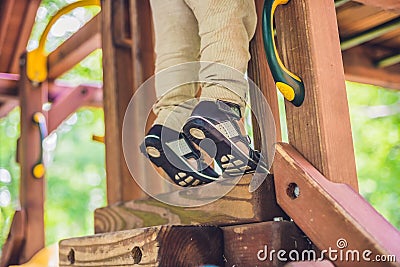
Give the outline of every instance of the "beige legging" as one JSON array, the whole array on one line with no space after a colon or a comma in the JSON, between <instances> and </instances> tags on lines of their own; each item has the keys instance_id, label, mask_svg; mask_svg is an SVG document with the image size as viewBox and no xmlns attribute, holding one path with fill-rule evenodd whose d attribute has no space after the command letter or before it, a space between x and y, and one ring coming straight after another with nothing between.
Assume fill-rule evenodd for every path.
<instances>
[{"instance_id":1,"label":"beige legging","mask_svg":"<svg viewBox=\"0 0 400 267\"><path fill-rule=\"evenodd\" d=\"M249 41L254 35L257 17L255 9L254 0L150 0L153 16L155 31L156 73L167 68L183 63L198 61L216 62L235 68L243 79L250 57L249 50ZM193 75L193 69L180 65L169 72L167 76L156 80L156 93L158 101L154 106L154 110L157 116L155 123L165 125L176 130L180 130L196 103L195 96L199 88L199 84L188 84L177 87L173 90L169 90L187 79L187 75ZM206 82L201 84L201 97L219 99L236 103L244 107L248 89L247 83L231 77L219 66L214 64L199 65L198 73L199 81ZM224 87L232 89L228 90Z\"/></svg>"}]
</instances>

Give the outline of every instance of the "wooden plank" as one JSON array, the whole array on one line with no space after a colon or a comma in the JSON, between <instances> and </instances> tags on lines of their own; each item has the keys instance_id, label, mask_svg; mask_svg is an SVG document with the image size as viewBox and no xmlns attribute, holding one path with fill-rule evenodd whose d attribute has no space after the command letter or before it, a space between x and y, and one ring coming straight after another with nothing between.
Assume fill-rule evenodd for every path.
<instances>
[{"instance_id":1,"label":"wooden plank","mask_svg":"<svg viewBox=\"0 0 400 267\"><path fill-rule=\"evenodd\" d=\"M392 10L397 12L400 13L400 2L397 0L355 0L353 1L361 3L363 4L372 6L380 8L386 10Z\"/></svg>"},{"instance_id":2,"label":"wooden plank","mask_svg":"<svg viewBox=\"0 0 400 267\"><path fill-rule=\"evenodd\" d=\"M262 0L255 0L258 20L255 34L250 44L250 51L251 57L248 68L248 75L260 89L265 97L271 109L273 115L276 131L276 139L281 141L281 132L279 112L277 93L275 83L269 68L264 49L262 26L262 13L264 1ZM260 141L256 139L260 137L259 128L253 127L255 147L259 149ZM258 99L253 99L257 96L250 95L250 101L252 109L256 110L260 109ZM253 125L257 124L253 119Z\"/></svg>"},{"instance_id":3,"label":"wooden plank","mask_svg":"<svg viewBox=\"0 0 400 267\"><path fill-rule=\"evenodd\" d=\"M302 253L305 250L312 250L309 242L307 238L293 222L285 221L267 222L230 226L222 228L224 237L224 256L226 260L225 266L282 266L287 262L293 260L298 260L302 259ZM277 251L285 251L284 255L278 255ZM308 253L303 254L306 257Z\"/></svg>"},{"instance_id":4,"label":"wooden plank","mask_svg":"<svg viewBox=\"0 0 400 267\"><path fill-rule=\"evenodd\" d=\"M85 103L87 103L95 97L96 91L101 90L101 87L97 87L86 85L81 85L75 88L64 88L65 92L57 97L52 104L51 108L48 113L48 132L50 133L54 130L71 114Z\"/></svg>"},{"instance_id":5,"label":"wooden plank","mask_svg":"<svg viewBox=\"0 0 400 267\"><path fill-rule=\"evenodd\" d=\"M400 17L397 18L369 29L363 32L358 33L352 36L350 36L346 38L341 41L341 50L343 51L362 44L382 36L393 31L400 29Z\"/></svg>"},{"instance_id":6,"label":"wooden plank","mask_svg":"<svg viewBox=\"0 0 400 267\"><path fill-rule=\"evenodd\" d=\"M400 261L400 232L394 227L349 185L332 182L328 180L289 144L278 144L275 160L276 190L278 203L319 249L323 250L334 249L345 252L357 250L360 254L369 249L372 253L366 256L373 260L376 255L395 255L396 259ZM333 263L337 266L342 266L350 263L339 260ZM399 266L395 263L386 262L384 266Z\"/></svg>"},{"instance_id":7,"label":"wooden plank","mask_svg":"<svg viewBox=\"0 0 400 267\"><path fill-rule=\"evenodd\" d=\"M19 69L19 58L26 48L35 19L36 13L41 1L39 0L25 1L8 0L6 1L2 1L1 6L1 12L0 16L1 20L0 37L0 72L18 73Z\"/></svg>"},{"instance_id":8,"label":"wooden plank","mask_svg":"<svg viewBox=\"0 0 400 267\"><path fill-rule=\"evenodd\" d=\"M181 207L171 206L151 198L139 200L131 201L98 209L95 212L95 232L100 233L116 231L156 225L171 224L181 224L186 225L190 224L211 225L229 225L271 220L275 217L286 217L278 206L269 205L276 200L273 189L274 185L272 179L267 179L255 192L251 193L247 190L252 175L248 175L243 177L233 189L225 196L209 204L197 207ZM209 189L206 189L198 194L199 197L203 196L206 197ZM183 197L178 194L171 194L171 198Z\"/></svg>"},{"instance_id":9,"label":"wooden plank","mask_svg":"<svg viewBox=\"0 0 400 267\"><path fill-rule=\"evenodd\" d=\"M135 94L142 84L154 74L155 68L155 57L153 37L154 34L153 27L150 1L132 0L128 0L129 4L129 11L130 29L124 29L129 32L124 35L129 36L132 40L131 44L133 69L132 68L133 86L133 90ZM149 111L145 109L156 103L150 102L155 100L155 90L145 90L144 98L140 100L144 105L136 105L129 110L133 113L132 117L134 118L131 123L135 130L130 132L130 138L137 140L141 137L140 131L147 131L151 126L155 115L151 113L147 123L143 123L143 118ZM148 182L146 186L152 188L152 191L162 193L163 189L161 184L158 179L147 179L152 167L142 160L137 162L135 175ZM129 186L123 186L123 190L128 191L124 194L129 194ZM120 32L124 32L121 28Z\"/></svg>"},{"instance_id":10,"label":"wooden plank","mask_svg":"<svg viewBox=\"0 0 400 267\"><path fill-rule=\"evenodd\" d=\"M121 12L127 8L127 2L122 0L110 1L102 0L102 36L104 81L103 86L103 97L105 121L106 170L107 174L107 195L108 203L111 204L144 196L144 194L132 178L126 165L122 149L122 129L124 114L130 99L133 93L133 82L132 73L133 73L131 48L117 46L114 42L114 37L113 33L118 21L125 18Z\"/></svg>"},{"instance_id":11,"label":"wooden plank","mask_svg":"<svg viewBox=\"0 0 400 267\"><path fill-rule=\"evenodd\" d=\"M0 118L2 118L8 115L8 113L14 109L14 108L18 106L19 102L16 100L9 99L4 102L3 103L2 98L0 95Z\"/></svg>"},{"instance_id":12,"label":"wooden plank","mask_svg":"<svg viewBox=\"0 0 400 267\"><path fill-rule=\"evenodd\" d=\"M22 64L19 91L20 95L21 119L21 133L18 144L18 157L20 165L21 174L20 189L20 201L21 207L25 210L27 219L26 223L24 248L21 252L20 263L26 262L37 252L44 246L44 178L35 178L32 173L33 168L40 158L40 151L42 147L38 127L33 121L33 115L37 112L42 112L42 106L47 100L47 93L46 86L35 87L31 84L26 75L26 64ZM26 54L24 54L20 61L26 63Z\"/></svg>"},{"instance_id":13,"label":"wooden plank","mask_svg":"<svg viewBox=\"0 0 400 267\"><path fill-rule=\"evenodd\" d=\"M346 76L346 80L368 84L371 84L387 88L395 89L400 90L400 75L396 72L392 72L387 69L382 69L376 66L370 56L374 52L376 52L376 49L370 49L364 46L362 47L357 47L349 50L343 53L343 62Z\"/></svg>"},{"instance_id":14,"label":"wooden plank","mask_svg":"<svg viewBox=\"0 0 400 267\"><path fill-rule=\"evenodd\" d=\"M276 86L269 68L264 49L262 26L262 14L264 2L263 0L255 0L257 16L257 25L254 37L253 38L250 43L250 50L251 58L248 67L248 76L261 91L267 102L272 112L273 122L269 121L269 116L258 116L258 119L263 121L258 121L254 115L252 116L253 134L254 146L257 150L262 151L265 156L269 154L266 152L273 150L269 145L274 145L275 141L267 143L262 147L261 137L263 133L266 141L265 133L269 133L272 131L267 127L275 127L276 134L275 138L279 141L282 141L278 101ZM252 94L250 90L250 99L251 109L257 114L263 114L265 108L257 95ZM271 203L265 203L265 206L273 207L277 205L275 199L271 199ZM273 180L273 174L270 174L267 179ZM260 129L259 124L264 125L265 129ZM274 192L265 192L265 194L274 194ZM273 167L270 172L273 173Z\"/></svg>"},{"instance_id":15,"label":"wooden plank","mask_svg":"<svg viewBox=\"0 0 400 267\"><path fill-rule=\"evenodd\" d=\"M18 42L14 44L14 50L12 54L11 53L12 59L10 63L10 67L9 72L12 73L18 73L20 67L20 63L19 61L21 54L25 52L35 21L37 11L40 5L41 0L33 0L29 1L17 1L20 2L26 2L27 6L23 15L21 15L21 10L15 9L16 14L14 16L22 22L20 27L18 31Z\"/></svg>"},{"instance_id":16,"label":"wooden plank","mask_svg":"<svg viewBox=\"0 0 400 267\"><path fill-rule=\"evenodd\" d=\"M0 4L0 51L3 51L3 48L5 44L5 40L7 35L8 30L7 29L9 26L10 21L12 14L12 10L15 3L15 0L9 0L7 1L1 1Z\"/></svg>"},{"instance_id":17,"label":"wooden plank","mask_svg":"<svg viewBox=\"0 0 400 267\"><path fill-rule=\"evenodd\" d=\"M223 239L221 230L217 227L205 226L160 226L148 228L131 230L97 235L86 237L70 239L61 241L59 245L59 266L134 266L138 265L143 266L195 266L212 265L223 266Z\"/></svg>"},{"instance_id":18,"label":"wooden plank","mask_svg":"<svg viewBox=\"0 0 400 267\"><path fill-rule=\"evenodd\" d=\"M0 73L0 96L14 99L18 99L18 85L19 75L4 73Z\"/></svg>"},{"instance_id":19,"label":"wooden plank","mask_svg":"<svg viewBox=\"0 0 400 267\"><path fill-rule=\"evenodd\" d=\"M337 19L339 28L340 38L347 38L353 35L360 33L369 29L380 25L398 17L397 13L386 11L376 7L363 5L355 2L350 2L352 3L343 8L337 9Z\"/></svg>"},{"instance_id":20,"label":"wooden plank","mask_svg":"<svg viewBox=\"0 0 400 267\"><path fill-rule=\"evenodd\" d=\"M310 0L290 1L286 6L278 7L276 25L281 54L286 65L290 70L302 77L306 90L305 100L302 106L298 108L286 102L287 121L289 137L289 142L331 181L350 184L356 191L358 187L356 172L353 146L345 85L344 74L335 12L334 1L328 0L315 1Z\"/></svg>"},{"instance_id":21,"label":"wooden plank","mask_svg":"<svg viewBox=\"0 0 400 267\"><path fill-rule=\"evenodd\" d=\"M59 46L59 47L49 54L48 59L48 66L49 70L48 77L51 80L56 79L65 72L69 70L95 50L101 47L101 17L99 14L94 17L68 39Z\"/></svg>"}]
</instances>

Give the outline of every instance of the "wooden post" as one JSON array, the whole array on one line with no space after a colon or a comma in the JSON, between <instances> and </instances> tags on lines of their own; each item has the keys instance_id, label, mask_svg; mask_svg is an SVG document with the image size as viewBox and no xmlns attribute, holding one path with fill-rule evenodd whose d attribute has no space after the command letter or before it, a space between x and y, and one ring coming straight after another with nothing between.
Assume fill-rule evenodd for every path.
<instances>
[{"instance_id":1,"label":"wooden post","mask_svg":"<svg viewBox=\"0 0 400 267\"><path fill-rule=\"evenodd\" d=\"M281 134L279 110L278 103L277 92L273 78L269 68L264 49L263 40L263 35L261 23L264 0L255 0L257 15L257 25L255 34L250 44L250 50L251 58L248 67L248 76L258 87L264 96L271 109L274 121L276 133L276 139L281 141ZM266 117L257 119L266 119L262 121L267 129L261 129L258 124L262 122L258 122L254 116L252 117L253 131L253 139L255 148L264 152L270 151L270 147L261 147L261 137L262 131L270 132L269 128L271 123ZM266 190L265 195L266 194L272 197L268 198L268 203L264 203L265 207L282 212L282 216L286 216L276 202L274 186L274 179L273 174L267 176L267 178L264 184ZM260 105L261 101L254 95L250 93L250 98L251 108L258 114L262 114L264 108ZM274 173L272 169L270 173Z\"/></svg>"},{"instance_id":2,"label":"wooden post","mask_svg":"<svg viewBox=\"0 0 400 267\"><path fill-rule=\"evenodd\" d=\"M262 22L262 15L264 0L255 0L257 15L257 25L255 34L250 44L250 51L251 57L248 68L248 77L259 87L266 99L271 109L275 123L276 131L276 139L281 142L281 134L278 101L276 86L269 68L264 49L263 41ZM259 100L254 98L256 96L250 95L250 100L253 110L259 108ZM259 139L260 133L256 132L263 129L253 128L255 145L259 147Z\"/></svg>"},{"instance_id":3,"label":"wooden post","mask_svg":"<svg viewBox=\"0 0 400 267\"><path fill-rule=\"evenodd\" d=\"M32 173L34 165L40 160L42 145L40 138L40 134L38 126L33 121L33 117L36 112L42 112L42 106L47 100L47 85L43 83L35 87L31 82L26 75L26 53L21 58L21 71L19 91L20 97L21 117L20 121L21 133L18 144L18 160L20 164L21 171L20 194L20 204L25 213L26 220L24 232L24 245L20 255L19 262L22 263L27 261L37 252L45 246L44 236L44 177L39 178L35 178Z\"/></svg>"},{"instance_id":4,"label":"wooden post","mask_svg":"<svg viewBox=\"0 0 400 267\"><path fill-rule=\"evenodd\" d=\"M288 69L297 74L304 80L306 91L305 101L301 107L297 108L286 102L287 121L289 137L289 142L325 176L331 181L348 184L358 191L354 154L344 76L334 2L330 0L293 0L286 5L277 7L276 19L278 42L283 59Z\"/></svg>"},{"instance_id":5,"label":"wooden post","mask_svg":"<svg viewBox=\"0 0 400 267\"><path fill-rule=\"evenodd\" d=\"M102 0L103 61L104 83L104 107L106 131L105 136L106 153L107 193L109 204L135 199L145 195L133 179L127 167L122 150L122 128L124 115L129 102L133 94L144 81L154 73L154 60L150 5L148 1L128 0L118 0L110 1Z\"/></svg>"}]
</instances>

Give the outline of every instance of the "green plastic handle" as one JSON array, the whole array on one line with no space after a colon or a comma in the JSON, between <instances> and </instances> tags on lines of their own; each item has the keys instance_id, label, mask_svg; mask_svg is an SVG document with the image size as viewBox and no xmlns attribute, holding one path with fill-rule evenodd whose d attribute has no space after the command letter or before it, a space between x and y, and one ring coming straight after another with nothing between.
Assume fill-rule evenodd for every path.
<instances>
[{"instance_id":1,"label":"green plastic handle","mask_svg":"<svg viewBox=\"0 0 400 267\"><path fill-rule=\"evenodd\" d=\"M262 20L264 46L269 66L277 87L286 99L294 105L298 107L303 103L305 95L304 85L302 79L288 70L283 64L279 57L275 43L273 29L273 16L278 5L285 4L290 0L265 0L264 4Z\"/></svg>"}]
</instances>

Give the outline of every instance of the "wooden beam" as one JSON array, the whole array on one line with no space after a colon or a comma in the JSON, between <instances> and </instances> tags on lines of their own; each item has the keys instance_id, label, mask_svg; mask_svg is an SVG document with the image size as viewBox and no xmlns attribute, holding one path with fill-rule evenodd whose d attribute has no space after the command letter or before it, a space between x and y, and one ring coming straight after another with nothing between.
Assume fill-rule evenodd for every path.
<instances>
[{"instance_id":1,"label":"wooden beam","mask_svg":"<svg viewBox=\"0 0 400 267\"><path fill-rule=\"evenodd\" d=\"M18 40L15 44L13 53L11 54L12 58L8 72L13 73L18 73L20 66L20 58L21 54L25 52L35 21L37 11L40 5L41 0L33 0L29 1L16 1L19 2L26 2L26 8L23 16L20 9L15 9L15 13L14 17L19 19L21 22L21 26L17 32L18 36Z\"/></svg>"},{"instance_id":2,"label":"wooden beam","mask_svg":"<svg viewBox=\"0 0 400 267\"><path fill-rule=\"evenodd\" d=\"M87 85L81 85L75 88L63 88L65 91L56 98L52 104L51 108L48 113L48 131L49 133L56 129L66 118L74 112L85 103L88 103L94 98L97 91L101 90L101 87L95 87Z\"/></svg>"},{"instance_id":3,"label":"wooden beam","mask_svg":"<svg viewBox=\"0 0 400 267\"><path fill-rule=\"evenodd\" d=\"M127 36L131 37L130 47L132 52L132 60L133 66L132 70L133 84L132 88L135 94L145 81L154 75L155 68L154 35L151 10L150 1L132 0L128 0L129 4L129 9L130 29L126 29L127 33L119 35L116 39L120 42L124 42L123 38ZM141 101L144 105L135 105L130 110L132 118L131 124L135 130L130 132L130 138L138 140L142 134L139 131L148 131L152 124L155 115L151 112L146 123L143 122L143 117L147 115L148 111L145 107L150 107L156 103L150 102L155 100L155 90L145 90L145 96ZM139 177L142 181L146 181L146 187L152 188L153 192L163 193L162 186L158 179L146 179L152 171L152 166L146 163L144 159L136 163L135 171L135 175ZM129 194L129 186L123 186L124 194ZM123 27L118 31L123 33Z\"/></svg>"},{"instance_id":4,"label":"wooden beam","mask_svg":"<svg viewBox=\"0 0 400 267\"><path fill-rule=\"evenodd\" d=\"M133 95L132 60L131 49L125 47L117 46L114 42L114 37L113 32L119 20L124 20L125 16L120 13L127 8L126 1L119 0L115 1L110 1L102 0L102 36L103 58L103 96L105 123L106 168L107 178L107 199L109 204L117 203L121 201L140 197L145 195L134 181L130 174L124 159L122 147L122 129L124 114L130 99ZM130 192L127 196L124 193L123 186L126 186Z\"/></svg>"},{"instance_id":5,"label":"wooden beam","mask_svg":"<svg viewBox=\"0 0 400 267\"><path fill-rule=\"evenodd\" d=\"M95 210L95 233L101 233L115 231L165 224L176 224L225 225L239 224L272 220L276 217L288 218L277 205L273 189L274 185L272 179L267 179L255 192L251 193L247 190L252 176L248 175L243 177L233 189L228 194L217 200L209 204L197 207L181 207L171 206L151 198L126 202ZM210 188L206 188L195 195L199 197L206 197L210 195ZM185 198L182 194L172 193L170 198ZM228 188L231 188L231 184L227 184ZM186 198L186 203L190 200Z\"/></svg>"},{"instance_id":6,"label":"wooden beam","mask_svg":"<svg viewBox=\"0 0 400 267\"><path fill-rule=\"evenodd\" d=\"M1 20L0 42L4 42L0 46L0 72L18 73L19 69L19 58L26 48L29 37L35 20L36 12L40 4L41 0L23 1L9 0L4 3L4 13L0 14L0 18L5 20Z\"/></svg>"},{"instance_id":7,"label":"wooden beam","mask_svg":"<svg viewBox=\"0 0 400 267\"><path fill-rule=\"evenodd\" d=\"M8 29L12 15L12 10L14 6L15 2L15 0L10 0L6 1L1 1L0 4L0 58L3 50L4 45L6 44L5 40L8 32ZM4 68L3 71L5 70Z\"/></svg>"},{"instance_id":8,"label":"wooden beam","mask_svg":"<svg viewBox=\"0 0 400 267\"><path fill-rule=\"evenodd\" d=\"M14 99L18 99L18 85L19 75L13 74L4 73L0 73L0 97L8 97Z\"/></svg>"},{"instance_id":9,"label":"wooden beam","mask_svg":"<svg viewBox=\"0 0 400 267\"><path fill-rule=\"evenodd\" d=\"M400 232L383 217L360 195L348 185L335 183L328 180L289 144L278 144L275 160L276 190L278 203L319 249L324 250L332 249L341 250L345 256L347 252L357 250L361 259L363 251L370 250L371 254L367 255L372 261L376 255L395 255L396 259L400 261ZM349 262L343 261L338 260L334 262L336 266L348 266ZM385 266L399 266L394 263L387 262Z\"/></svg>"},{"instance_id":10,"label":"wooden beam","mask_svg":"<svg viewBox=\"0 0 400 267\"><path fill-rule=\"evenodd\" d=\"M350 184L356 191L358 187L352 138L348 108L343 67L334 2L330 0L305 0L301 1L290 1L286 6L278 7L276 24L278 40L280 51L287 68L304 79L306 93L305 100L302 106L298 108L286 102L286 107L289 142L331 181Z\"/></svg>"},{"instance_id":11,"label":"wooden beam","mask_svg":"<svg viewBox=\"0 0 400 267\"><path fill-rule=\"evenodd\" d=\"M20 191L20 206L25 210L26 216L26 222L24 246L21 252L20 263L26 262L45 245L44 234L44 178L35 178L32 172L33 168L40 159L42 146L38 127L33 121L33 115L37 112L42 112L42 106L47 100L47 88L44 83L38 87L34 87L26 76L26 53L20 60L25 64L22 64L19 90L20 98L21 116L20 120L21 134L18 143L18 158L20 165L21 174Z\"/></svg>"},{"instance_id":12,"label":"wooden beam","mask_svg":"<svg viewBox=\"0 0 400 267\"><path fill-rule=\"evenodd\" d=\"M140 198L145 195L132 178L126 165L122 149L122 127L124 115L129 102L135 90L149 77L154 73L154 54L153 49L150 6L148 1L134 1L126 0L106 1L102 0L103 26L103 57L104 79L104 103L106 131L105 135L108 200L108 204ZM143 113L138 112L135 116L139 119L134 122L140 122L143 118ZM144 168L140 178L145 178L146 172ZM129 36L135 40L131 42L126 42ZM116 34L124 32L123 37Z\"/></svg>"},{"instance_id":13,"label":"wooden beam","mask_svg":"<svg viewBox=\"0 0 400 267\"><path fill-rule=\"evenodd\" d=\"M363 32L347 38L346 39L341 41L341 50L344 51L351 48L367 42L384 35L390 32L400 28L400 17L387 22L373 28L367 30Z\"/></svg>"},{"instance_id":14,"label":"wooden beam","mask_svg":"<svg viewBox=\"0 0 400 267\"><path fill-rule=\"evenodd\" d=\"M77 64L95 50L101 47L101 17L99 14L94 17L55 50L48 55L48 67L49 71L48 76L49 80L54 80Z\"/></svg>"},{"instance_id":15,"label":"wooden beam","mask_svg":"<svg viewBox=\"0 0 400 267\"><path fill-rule=\"evenodd\" d=\"M400 13L400 2L397 0L383 0L385 1L379 0L355 0L353 1L361 3L363 4L380 8L384 10L388 10Z\"/></svg>"},{"instance_id":16,"label":"wooden beam","mask_svg":"<svg viewBox=\"0 0 400 267\"><path fill-rule=\"evenodd\" d=\"M140 266L199 266L212 265L223 266L223 239L221 230L217 227L205 226L160 226L148 228L131 230L70 239L61 241L59 245L59 267L66 266Z\"/></svg>"},{"instance_id":17,"label":"wooden beam","mask_svg":"<svg viewBox=\"0 0 400 267\"><path fill-rule=\"evenodd\" d=\"M396 54L388 57L383 58L376 62L376 66L379 68L383 68L394 65L400 63L400 54Z\"/></svg>"},{"instance_id":18,"label":"wooden beam","mask_svg":"<svg viewBox=\"0 0 400 267\"><path fill-rule=\"evenodd\" d=\"M291 261L290 257L294 260L301 260L303 251L308 250L313 251L307 238L304 234L293 222L285 221L280 221L274 222L271 221L258 223L228 226L222 228L224 237L224 256L226 260L225 266L282 266L287 262ZM282 250L285 251L285 255L281 255L277 256L277 252ZM307 257L308 253L304 253L303 255ZM289 258L289 251L291 254Z\"/></svg>"},{"instance_id":19,"label":"wooden beam","mask_svg":"<svg viewBox=\"0 0 400 267\"><path fill-rule=\"evenodd\" d=\"M262 26L262 15L264 0L255 0L257 14L258 20L255 34L250 44L250 51L251 57L248 69L248 75L254 82L262 92L266 99L266 100L270 107L273 115L276 132L276 139L281 141L281 132L279 110L276 86L269 68L264 49ZM253 127L254 139L256 148L260 150L260 141L259 139L261 135L259 127ZM260 112L262 107L259 107L260 99L254 99L257 97L250 94L251 108ZM253 125L257 125L257 121L253 121ZM261 129L262 132L265 129Z\"/></svg>"},{"instance_id":20,"label":"wooden beam","mask_svg":"<svg viewBox=\"0 0 400 267\"><path fill-rule=\"evenodd\" d=\"M14 109L14 108L18 106L19 102L17 100L9 99L4 102L3 103L0 95L0 118L2 118L8 115L8 113Z\"/></svg>"},{"instance_id":21,"label":"wooden beam","mask_svg":"<svg viewBox=\"0 0 400 267\"><path fill-rule=\"evenodd\" d=\"M388 88L400 90L400 75L397 73L391 72L387 69L378 68L375 64L373 59L369 56L374 52L375 48L369 48L365 46L359 46L361 47L356 47L344 52L343 55L343 61L346 78L346 80L379 86L386 88Z\"/></svg>"}]
</instances>

